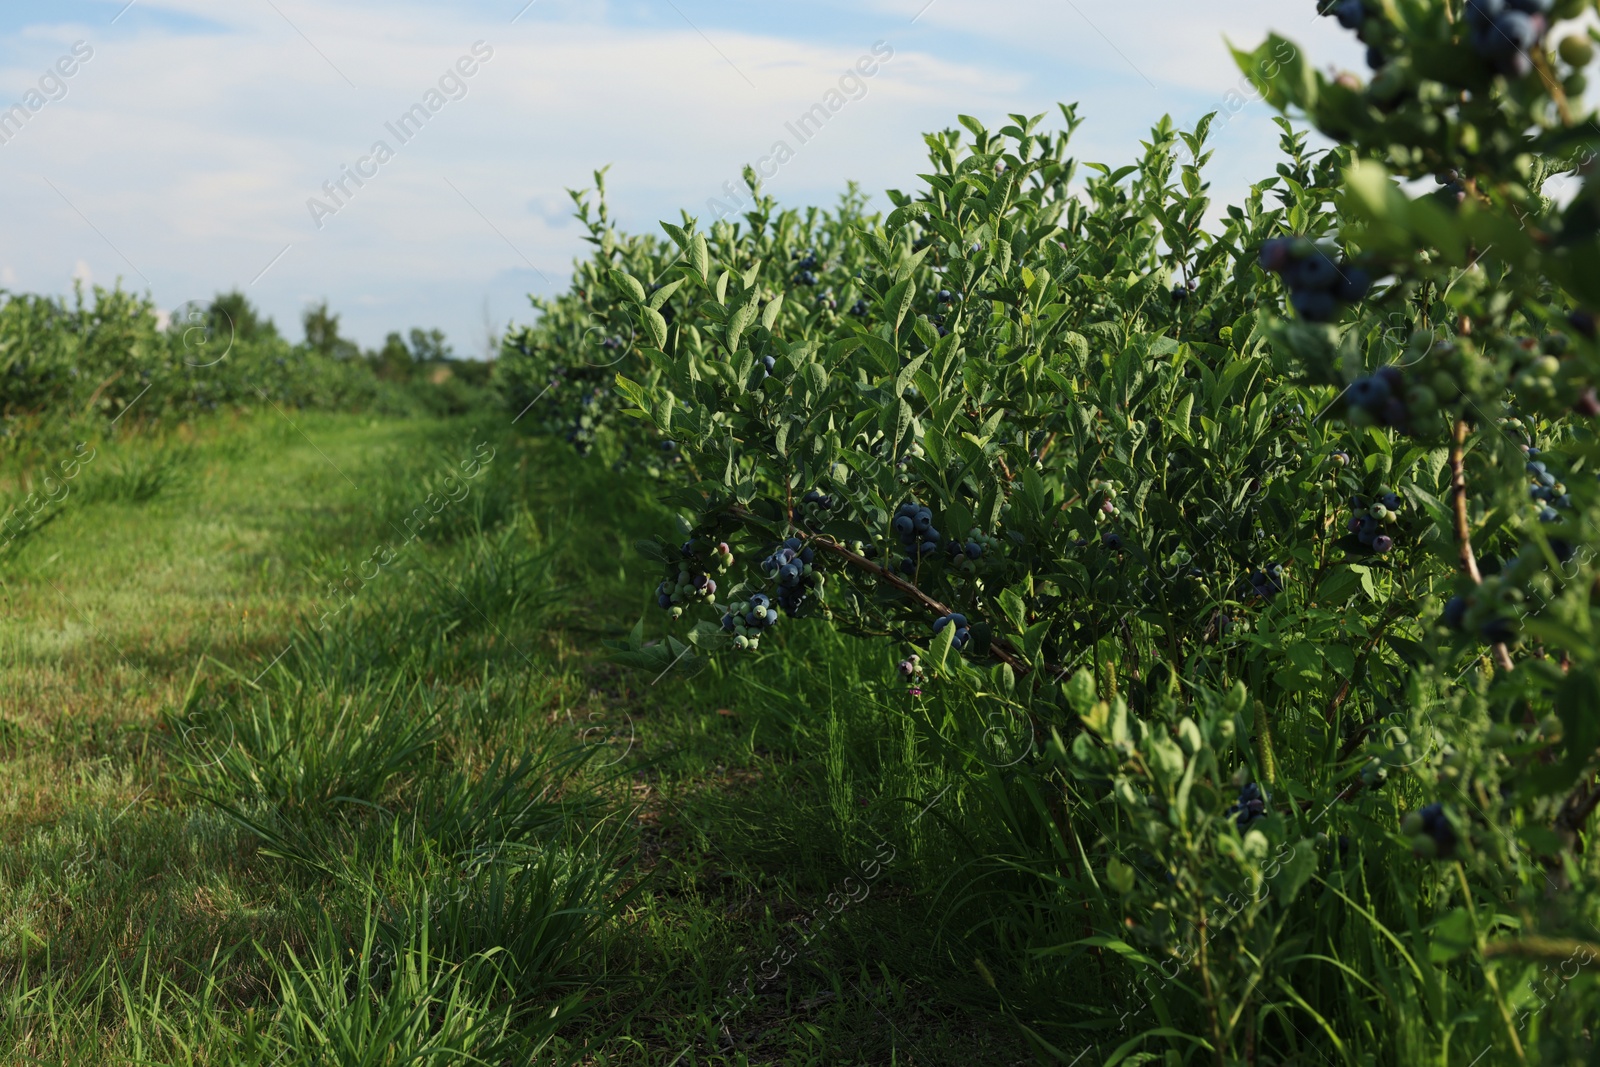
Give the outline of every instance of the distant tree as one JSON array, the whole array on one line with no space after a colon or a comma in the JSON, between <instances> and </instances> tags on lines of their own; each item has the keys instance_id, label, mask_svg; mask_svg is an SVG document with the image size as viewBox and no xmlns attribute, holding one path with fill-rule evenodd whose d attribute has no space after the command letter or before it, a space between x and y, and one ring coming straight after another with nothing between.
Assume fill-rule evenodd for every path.
<instances>
[{"instance_id":1,"label":"distant tree","mask_svg":"<svg viewBox=\"0 0 1600 1067\"><path fill-rule=\"evenodd\" d=\"M213 300L208 311L211 329L223 336L230 330L234 340L249 342L278 336L276 325L270 318L263 320L242 291L235 290L225 293L219 293Z\"/></svg>"},{"instance_id":2,"label":"distant tree","mask_svg":"<svg viewBox=\"0 0 1600 1067\"><path fill-rule=\"evenodd\" d=\"M326 300L307 309L303 316L306 346L314 351L340 359L351 359L359 357L360 349L355 343L341 336L339 332L339 315L331 313Z\"/></svg>"},{"instance_id":3,"label":"distant tree","mask_svg":"<svg viewBox=\"0 0 1600 1067\"><path fill-rule=\"evenodd\" d=\"M391 332L387 335L383 348L369 356L369 361L380 378L385 380L402 382L409 381L412 376L415 361L412 352L399 332Z\"/></svg>"},{"instance_id":4,"label":"distant tree","mask_svg":"<svg viewBox=\"0 0 1600 1067\"><path fill-rule=\"evenodd\" d=\"M454 360L454 354L444 334L438 329L427 331L415 328L410 331L410 341L412 356L417 363L435 363L448 362Z\"/></svg>"}]
</instances>

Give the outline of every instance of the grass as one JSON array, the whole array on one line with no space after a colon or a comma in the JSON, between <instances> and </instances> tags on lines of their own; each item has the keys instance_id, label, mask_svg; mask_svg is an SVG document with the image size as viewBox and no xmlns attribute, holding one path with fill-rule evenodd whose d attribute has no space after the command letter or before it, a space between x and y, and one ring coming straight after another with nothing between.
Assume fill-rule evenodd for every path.
<instances>
[{"instance_id":1,"label":"grass","mask_svg":"<svg viewBox=\"0 0 1600 1067\"><path fill-rule=\"evenodd\" d=\"M973 856L1006 854L1007 825L958 751L982 731L955 706L908 707L888 653L799 625L756 658L716 665L690 680L627 673L605 661L602 644L646 612L652 576L628 546L671 521L645 495L555 446L517 441L495 416L433 421L266 412L103 445L41 527L0 555L0 1063L223 1063L942 1064L1034 1062L1006 1001L1072 989L1006 972L1013 950L987 926ZM470 479L458 472L488 448L494 456ZM0 491L24 492L20 471Z\"/></svg>"}]
</instances>

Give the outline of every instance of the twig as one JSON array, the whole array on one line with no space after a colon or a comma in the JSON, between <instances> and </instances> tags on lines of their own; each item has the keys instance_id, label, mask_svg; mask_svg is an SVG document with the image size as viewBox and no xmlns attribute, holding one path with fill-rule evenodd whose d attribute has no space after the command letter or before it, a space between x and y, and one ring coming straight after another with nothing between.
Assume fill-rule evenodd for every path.
<instances>
[{"instance_id":1,"label":"twig","mask_svg":"<svg viewBox=\"0 0 1600 1067\"><path fill-rule=\"evenodd\" d=\"M808 540L815 546L840 558L852 566L877 576L919 604L943 617L953 614L951 609L879 564L852 551L828 537L815 535ZM1011 666L1014 671L1024 676L1033 670L1002 640L991 640L990 649L995 658Z\"/></svg>"},{"instance_id":2,"label":"twig","mask_svg":"<svg viewBox=\"0 0 1600 1067\"><path fill-rule=\"evenodd\" d=\"M1332 722L1334 716L1351 691L1354 679L1389 625L1401 616L1397 613L1387 615L1380 623L1363 648L1352 670L1351 678L1344 680L1339 689L1329 703L1324 713L1325 721Z\"/></svg>"},{"instance_id":3,"label":"twig","mask_svg":"<svg viewBox=\"0 0 1600 1067\"><path fill-rule=\"evenodd\" d=\"M1454 521L1454 530L1458 545L1461 566L1475 585L1481 585L1483 580L1471 543L1471 530L1467 501L1467 492L1464 467L1464 452L1470 428L1465 418L1457 419L1451 441L1449 460L1452 475L1451 488L1451 499ZM1496 642L1493 647L1496 661L1503 671L1510 673L1515 667L1504 642Z\"/></svg>"}]
</instances>

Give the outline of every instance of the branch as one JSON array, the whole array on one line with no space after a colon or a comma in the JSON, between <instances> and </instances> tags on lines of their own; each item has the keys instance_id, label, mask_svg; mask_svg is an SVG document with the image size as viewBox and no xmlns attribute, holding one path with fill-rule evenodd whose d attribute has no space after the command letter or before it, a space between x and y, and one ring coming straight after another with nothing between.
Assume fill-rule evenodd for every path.
<instances>
[{"instance_id":1,"label":"branch","mask_svg":"<svg viewBox=\"0 0 1600 1067\"><path fill-rule=\"evenodd\" d=\"M1325 720L1331 723L1335 714L1351 691L1354 676L1358 674L1362 665L1369 657L1389 625L1402 616L1397 613L1386 615L1363 648L1352 670L1352 677L1343 681L1339 689L1329 703L1324 713ZM1364 735L1366 727L1357 733L1358 738Z\"/></svg>"},{"instance_id":2,"label":"branch","mask_svg":"<svg viewBox=\"0 0 1600 1067\"><path fill-rule=\"evenodd\" d=\"M830 538L814 534L809 540L811 544L838 557L855 568L875 575L917 603L942 617L954 614L953 610L925 593L917 587L879 564L851 551ZM1020 676L1030 675L1031 669L1004 640L991 640L990 649L995 658L1009 665Z\"/></svg>"},{"instance_id":3,"label":"branch","mask_svg":"<svg viewBox=\"0 0 1600 1067\"><path fill-rule=\"evenodd\" d=\"M1600 786L1585 787L1581 784L1567 797L1555 821L1555 829L1565 837L1574 838L1600 802ZM1584 777L1592 779L1592 774Z\"/></svg>"},{"instance_id":4,"label":"branch","mask_svg":"<svg viewBox=\"0 0 1600 1067\"><path fill-rule=\"evenodd\" d=\"M1464 453L1470 427L1464 417L1456 421L1449 452L1449 462L1452 474L1451 497L1455 534L1458 544L1461 566L1475 585L1481 585L1483 580L1471 543L1471 529L1467 503L1467 491L1464 467ZM1508 673L1515 669L1508 650L1504 642L1496 642L1493 647L1495 658L1502 670Z\"/></svg>"}]
</instances>

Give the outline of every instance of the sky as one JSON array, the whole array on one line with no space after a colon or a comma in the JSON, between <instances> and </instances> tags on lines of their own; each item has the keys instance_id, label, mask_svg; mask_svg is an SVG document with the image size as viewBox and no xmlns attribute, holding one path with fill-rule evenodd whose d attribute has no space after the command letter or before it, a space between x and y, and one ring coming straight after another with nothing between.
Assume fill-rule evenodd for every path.
<instances>
[{"instance_id":1,"label":"sky","mask_svg":"<svg viewBox=\"0 0 1600 1067\"><path fill-rule=\"evenodd\" d=\"M588 187L604 165L612 212L624 230L653 231L685 210L709 222L708 202L784 140L794 151L764 186L784 205L831 204L852 180L884 207L884 188L915 189L926 158L922 132L952 127L963 113L995 126L1010 113L1055 115L1057 101L1081 104L1076 157L1116 165L1136 159L1142 137L1166 113L1183 127L1216 110L1214 198L1227 202L1274 169L1279 132L1232 62L1226 43L1253 49L1271 29L1297 41L1319 66L1361 69L1360 47L1310 0L1010 0L857 0L781 4L670 0L459 0L443 5L352 0L8 0L0 9L0 172L11 208L0 231L0 289L67 295L75 280L144 293L169 312L237 287L296 340L304 308L325 299L342 317L343 333L373 348L391 331L442 328L460 356L483 357L506 324L533 318L527 295L559 293L585 246L566 189ZM802 143L787 127L843 84L847 98L825 127Z\"/></svg>"}]
</instances>

